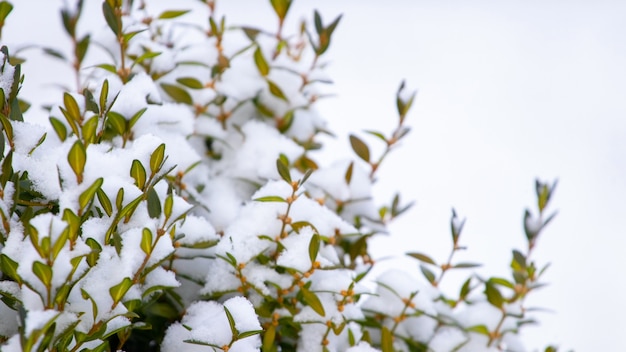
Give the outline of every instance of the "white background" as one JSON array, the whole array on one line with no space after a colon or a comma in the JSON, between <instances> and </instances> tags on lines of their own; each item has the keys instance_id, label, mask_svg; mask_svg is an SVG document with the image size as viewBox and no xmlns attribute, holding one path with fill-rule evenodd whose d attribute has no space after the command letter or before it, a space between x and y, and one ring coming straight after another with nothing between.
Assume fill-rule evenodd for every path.
<instances>
[{"instance_id":1,"label":"white background","mask_svg":"<svg viewBox=\"0 0 626 352\"><path fill-rule=\"evenodd\" d=\"M626 39L626 3L616 1L496 0L463 1L459 0L376 0L297 0L291 11L294 26L300 17L312 18L312 9L318 7L326 24L339 14L344 14L326 58L335 85L330 89L337 96L320 103L320 109L339 138L334 143L348 152L347 133L370 128L389 133L396 124L394 93L403 78L419 93L408 122L413 132L382 168L376 196L380 202L390 199L393 193L400 190L404 199L417 201L410 212L391 226L391 235L379 238L372 244L377 256L398 255L411 250L425 252L444 261L449 251L449 219L452 206L467 220L462 240L470 248L461 258L485 263L481 275L507 275L511 249L525 246L521 223L524 207L534 208L534 178L559 181L552 207L560 213L540 239L534 258L540 263L553 262L545 278L551 285L535 294L529 303L553 310L539 315L541 326L528 328L524 334L528 347L537 349L550 343L581 351L625 351L622 335L626 330L623 270L626 266L624 221L626 188ZM61 1L39 0L14 0L16 8L2 37L10 44L32 41L66 48L56 10ZM220 0L218 6L232 23L275 23L268 3L249 0ZM45 65L33 58L24 68L26 75L24 93L46 94L34 87L37 76L58 73L58 64ZM397 259L394 263L417 273L417 261ZM373 148L377 141L366 139Z\"/></svg>"}]
</instances>

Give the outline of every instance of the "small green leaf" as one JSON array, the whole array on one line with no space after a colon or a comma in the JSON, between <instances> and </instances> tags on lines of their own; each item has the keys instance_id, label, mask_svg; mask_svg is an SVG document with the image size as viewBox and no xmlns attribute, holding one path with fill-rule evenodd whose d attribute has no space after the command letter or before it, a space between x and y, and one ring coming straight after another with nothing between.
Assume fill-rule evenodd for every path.
<instances>
[{"instance_id":1,"label":"small green leaf","mask_svg":"<svg viewBox=\"0 0 626 352\"><path fill-rule=\"evenodd\" d=\"M147 228L143 228L142 232L142 236L140 244L140 248L148 255L150 255L152 251L153 237L152 232Z\"/></svg>"},{"instance_id":2,"label":"small green leaf","mask_svg":"<svg viewBox=\"0 0 626 352\"><path fill-rule=\"evenodd\" d=\"M270 0L272 6L275 12L281 21L282 22L285 18L290 7L292 2L292 0Z\"/></svg>"},{"instance_id":3,"label":"small green leaf","mask_svg":"<svg viewBox=\"0 0 626 352\"><path fill-rule=\"evenodd\" d=\"M267 82L270 93L274 96L282 100L287 101L289 100L287 98L279 86L270 80L268 78Z\"/></svg>"},{"instance_id":4,"label":"small green leaf","mask_svg":"<svg viewBox=\"0 0 626 352\"><path fill-rule=\"evenodd\" d=\"M130 129L131 128L132 128L139 119L145 112L148 109L146 108L142 108L131 117L128 123Z\"/></svg>"},{"instance_id":5,"label":"small green leaf","mask_svg":"<svg viewBox=\"0 0 626 352\"><path fill-rule=\"evenodd\" d=\"M463 262L462 263L458 263L453 265L452 267L455 268L474 268L482 266L482 264L477 263L473 263Z\"/></svg>"},{"instance_id":6,"label":"small green leaf","mask_svg":"<svg viewBox=\"0 0 626 352\"><path fill-rule=\"evenodd\" d=\"M223 307L228 320L231 331L233 337L236 337L238 334L238 332L236 328L236 324L232 315L226 306Z\"/></svg>"},{"instance_id":7,"label":"small green leaf","mask_svg":"<svg viewBox=\"0 0 626 352\"><path fill-rule=\"evenodd\" d=\"M120 302L126 293L130 288L133 284L131 279L129 277L125 277L120 283L110 288L109 291L110 295L114 302L115 303L116 303Z\"/></svg>"},{"instance_id":8,"label":"small green leaf","mask_svg":"<svg viewBox=\"0 0 626 352\"><path fill-rule=\"evenodd\" d=\"M122 135L127 132L127 125L128 125L126 120L121 114L111 111L110 110L107 114L107 123L118 135Z\"/></svg>"},{"instance_id":9,"label":"small green leaf","mask_svg":"<svg viewBox=\"0 0 626 352\"><path fill-rule=\"evenodd\" d=\"M76 57L77 59L80 64L83 60L86 54L89 47L90 41L90 35L85 35L83 38L78 41L75 51Z\"/></svg>"},{"instance_id":10,"label":"small green leaf","mask_svg":"<svg viewBox=\"0 0 626 352\"><path fill-rule=\"evenodd\" d=\"M490 336L490 333L488 328L484 325L476 325L465 329L467 330L465 331L471 332L475 332L481 334L481 335Z\"/></svg>"},{"instance_id":11,"label":"small green leaf","mask_svg":"<svg viewBox=\"0 0 626 352\"><path fill-rule=\"evenodd\" d=\"M467 279L462 286L459 294L459 298L461 299L465 299L470 292L471 288L471 277Z\"/></svg>"},{"instance_id":12,"label":"small green leaf","mask_svg":"<svg viewBox=\"0 0 626 352\"><path fill-rule=\"evenodd\" d=\"M270 67L267 62L260 48L261 47L257 47L254 53L254 60L257 67L257 68L262 76L267 76L270 70Z\"/></svg>"},{"instance_id":13,"label":"small green leaf","mask_svg":"<svg viewBox=\"0 0 626 352\"><path fill-rule=\"evenodd\" d=\"M82 131L83 139L85 143L85 145L88 145L95 142L96 138L96 132L98 124L98 116L94 115L85 122L82 127Z\"/></svg>"},{"instance_id":14,"label":"small green leaf","mask_svg":"<svg viewBox=\"0 0 626 352\"><path fill-rule=\"evenodd\" d=\"M253 199L254 201L263 202L286 202L286 200L281 197L277 196L264 196L266 197L262 197Z\"/></svg>"},{"instance_id":15,"label":"small green leaf","mask_svg":"<svg viewBox=\"0 0 626 352\"><path fill-rule=\"evenodd\" d=\"M118 38L120 34L121 26L120 19L116 16L114 10L110 4L105 0L102 5L103 9L103 13L106 21L109 27Z\"/></svg>"},{"instance_id":16,"label":"small green leaf","mask_svg":"<svg viewBox=\"0 0 626 352\"><path fill-rule=\"evenodd\" d=\"M169 10L161 13L158 17L158 19L171 19L179 17L184 15L190 12L190 10Z\"/></svg>"},{"instance_id":17,"label":"small green leaf","mask_svg":"<svg viewBox=\"0 0 626 352\"><path fill-rule=\"evenodd\" d=\"M163 143L157 147L153 152L151 155L150 160L150 166L151 174L154 175L159 171L162 166L164 160L165 152L166 145Z\"/></svg>"},{"instance_id":18,"label":"small green leaf","mask_svg":"<svg viewBox=\"0 0 626 352\"><path fill-rule=\"evenodd\" d=\"M76 176L78 183L82 183L83 177L84 168L86 163L86 150L81 140L77 140L73 145L70 150L68 156L68 161L70 165Z\"/></svg>"},{"instance_id":19,"label":"small green leaf","mask_svg":"<svg viewBox=\"0 0 626 352\"><path fill-rule=\"evenodd\" d=\"M278 130L282 133L284 133L289 130L289 129L292 125L294 121L295 112L293 110L289 110L283 117L278 120L277 126Z\"/></svg>"},{"instance_id":20,"label":"small green leaf","mask_svg":"<svg viewBox=\"0 0 626 352\"><path fill-rule=\"evenodd\" d=\"M169 194L166 198L164 206L164 213L166 217L167 218L169 218L171 216L173 208L173 195Z\"/></svg>"},{"instance_id":21,"label":"small green leaf","mask_svg":"<svg viewBox=\"0 0 626 352\"><path fill-rule=\"evenodd\" d=\"M2 273L16 282L21 284L22 281L21 278L17 272L18 266L19 266L17 262L13 260L5 254L0 254L0 268Z\"/></svg>"},{"instance_id":22,"label":"small green leaf","mask_svg":"<svg viewBox=\"0 0 626 352\"><path fill-rule=\"evenodd\" d=\"M182 78L177 78L176 81L182 85L192 89L202 89L205 87L204 86L200 81L195 78L191 77L180 77Z\"/></svg>"},{"instance_id":23,"label":"small green leaf","mask_svg":"<svg viewBox=\"0 0 626 352\"><path fill-rule=\"evenodd\" d=\"M7 1L4 1L0 2L0 22L3 23L9 14L13 9L13 5Z\"/></svg>"},{"instance_id":24,"label":"small green leaf","mask_svg":"<svg viewBox=\"0 0 626 352\"><path fill-rule=\"evenodd\" d=\"M252 331L248 331L240 333L236 338L238 340L263 333L263 330L250 330Z\"/></svg>"},{"instance_id":25,"label":"small green leaf","mask_svg":"<svg viewBox=\"0 0 626 352\"><path fill-rule=\"evenodd\" d=\"M6 134L8 139L12 141L13 139L13 127L10 120L4 114L0 113L0 122Z\"/></svg>"},{"instance_id":26,"label":"small green leaf","mask_svg":"<svg viewBox=\"0 0 626 352\"><path fill-rule=\"evenodd\" d=\"M282 179L287 182L290 183L292 182L291 179L290 171L287 163L283 161L283 160L279 158L276 163L278 172Z\"/></svg>"},{"instance_id":27,"label":"small green leaf","mask_svg":"<svg viewBox=\"0 0 626 352\"><path fill-rule=\"evenodd\" d=\"M407 253L407 255L416 259L422 262L434 265L437 265L435 261L430 257L427 255L421 253L415 252L409 252L411 253Z\"/></svg>"},{"instance_id":28,"label":"small green leaf","mask_svg":"<svg viewBox=\"0 0 626 352\"><path fill-rule=\"evenodd\" d=\"M34 261L32 267L32 271L40 280L44 285L46 287L50 287L53 273L52 272L52 268L48 265L38 261Z\"/></svg>"},{"instance_id":29,"label":"small green leaf","mask_svg":"<svg viewBox=\"0 0 626 352\"><path fill-rule=\"evenodd\" d=\"M353 172L354 162L351 162L348 167L344 176L345 183L349 185L351 182Z\"/></svg>"},{"instance_id":30,"label":"small green leaf","mask_svg":"<svg viewBox=\"0 0 626 352\"><path fill-rule=\"evenodd\" d=\"M81 210L84 210L87 206L94 198L96 194L96 193L100 188L103 183L103 179L104 178L100 177L88 188L82 193L80 194L79 199L79 205Z\"/></svg>"},{"instance_id":31,"label":"small green leaf","mask_svg":"<svg viewBox=\"0 0 626 352\"><path fill-rule=\"evenodd\" d=\"M359 157L363 160L369 163L370 161L370 152L368 147L362 140L357 137L353 135L349 135L351 136L349 137L352 148Z\"/></svg>"},{"instance_id":32,"label":"small green leaf","mask_svg":"<svg viewBox=\"0 0 626 352\"><path fill-rule=\"evenodd\" d=\"M135 159L134 159L132 163L130 171L130 175L135 181L135 185L139 188L143 190L146 183L146 178L147 178L145 169L139 160Z\"/></svg>"},{"instance_id":33,"label":"small green leaf","mask_svg":"<svg viewBox=\"0 0 626 352\"><path fill-rule=\"evenodd\" d=\"M155 188L151 187L148 192L147 203L148 213L150 217L154 219L160 217L162 211L161 204L159 197L157 193L154 189Z\"/></svg>"},{"instance_id":34,"label":"small green leaf","mask_svg":"<svg viewBox=\"0 0 626 352\"><path fill-rule=\"evenodd\" d=\"M64 105L67 112L71 118L75 121L80 121L82 118L79 107L76 101L72 95L66 92L63 97Z\"/></svg>"},{"instance_id":35,"label":"small green leaf","mask_svg":"<svg viewBox=\"0 0 626 352\"><path fill-rule=\"evenodd\" d=\"M501 309L503 306L505 302L503 297L499 290L496 288L494 284L488 281L485 284L485 291L484 291L487 297L488 302L492 305L496 307Z\"/></svg>"},{"instance_id":36,"label":"small green leaf","mask_svg":"<svg viewBox=\"0 0 626 352\"><path fill-rule=\"evenodd\" d=\"M193 105L193 101L189 93L185 90L177 86L170 84L165 83L161 83L161 87L175 102L182 103L188 105Z\"/></svg>"},{"instance_id":37,"label":"small green leaf","mask_svg":"<svg viewBox=\"0 0 626 352\"><path fill-rule=\"evenodd\" d=\"M493 277L489 279L490 282L496 285L500 285L511 289L514 289L514 284L507 280L508 279L501 278Z\"/></svg>"},{"instance_id":38,"label":"small green leaf","mask_svg":"<svg viewBox=\"0 0 626 352\"><path fill-rule=\"evenodd\" d=\"M321 242L320 235L316 233L312 237L309 244L309 256L312 264L315 260L317 257L320 247Z\"/></svg>"},{"instance_id":39,"label":"small green leaf","mask_svg":"<svg viewBox=\"0 0 626 352\"><path fill-rule=\"evenodd\" d=\"M318 314L322 316L325 316L325 311L323 306L318 296L314 293L304 287L302 287L300 291L302 294L303 301L309 306Z\"/></svg>"},{"instance_id":40,"label":"small green leaf","mask_svg":"<svg viewBox=\"0 0 626 352\"><path fill-rule=\"evenodd\" d=\"M69 238L73 241L78 237L81 223L80 217L75 214L72 210L66 208L63 213L62 220L68 224Z\"/></svg>"},{"instance_id":41,"label":"small green leaf","mask_svg":"<svg viewBox=\"0 0 626 352\"><path fill-rule=\"evenodd\" d=\"M94 66L100 68L101 68L111 73L116 74L117 74L117 69L114 65L110 64L101 64Z\"/></svg>"},{"instance_id":42,"label":"small green leaf","mask_svg":"<svg viewBox=\"0 0 626 352\"><path fill-rule=\"evenodd\" d=\"M102 248L98 242L94 239L90 237L84 242L91 248L91 251L86 257L87 262L90 267L92 267L96 264L99 257L99 254L102 250Z\"/></svg>"},{"instance_id":43,"label":"small green leaf","mask_svg":"<svg viewBox=\"0 0 626 352\"><path fill-rule=\"evenodd\" d=\"M107 79L105 79L102 85L102 86L99 99L100 107L101 111L106 111L107 100L108 98L109 84Z\"/></svg>"},{"instance_id":44,"label":"small green leaf","mask_svg":"<svg viewBox=\"0 0 626 352\"><path fill-rule=\"evenodd\" d=\"M385 326L383 326L381 330L381 346L382 352L394 352L393 343L393 335L391 331Z\"/></svg>"},{"instance_id":45,"label":"small green leaf","mask_svg":"<svg viewBox=\"0 0 626 352\"><path fill-rule=\"evenodd\" d=\"M112 214L113 210L111 202L109 198L105 192L100 188L101 189L98 189L96 194L99 202L106 214L110 217Z\"/></svg>"},{"instance_id":46,"label":"small green leaf","mask_svg":"<svg viewBox=\"0 0 626 352\"><path fill-rule=\"evenodd\" d=\"M427 279L429 283L434 284L436 281L435 274L425 266L422 264L421 266L420 264L420 269L425 278Z\"/></svg>"}]
</instances>

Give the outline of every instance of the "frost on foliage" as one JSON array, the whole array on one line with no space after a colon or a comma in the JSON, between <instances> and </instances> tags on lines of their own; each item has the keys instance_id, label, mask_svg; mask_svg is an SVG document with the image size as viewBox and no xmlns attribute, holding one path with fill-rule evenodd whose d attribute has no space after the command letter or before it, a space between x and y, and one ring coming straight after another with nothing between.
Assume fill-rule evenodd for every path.
<instances>
[{"instance_id":1,"label":"frost on foliage","mask_svg":"<svg viewBox=\"0 0 626 352\"><path fill-rule=\"evenodd\" d=\"M257 351L261 344L258 334L261 328L253 307L244 297L234 297L221 304L213 301L207 302L197 302L190 305L180 323L176 323L168 328L161 349L165 352L192 351L208 351L207 346L212 346L218 348L228 347L228 351L248 352Z\"/></svg>"},{"instance_id":2,"label":"frost on foliage","mask_svg":"<svg viewBox=\"0 0 626 352\"><path fill-rule=\"evenodd\" d=\"M512 332L492 341L488 336L495 329L516 330L523 306L508 302L497 308L475 292L454 301L433 286L423 285L397 270L379 276L372 291L367 283L373 263L367 248L369 236L385 231L385 220L398 214L397 204L378 209L372 197L374 174L383 158L376 162L363 142L350 140L360 160L342 160L326 163L315 159L314 151L322 147L317 136L328 128L314 103L324 95L320 85L330 82L324 70L326 50L339 19L322 19L318 13L292 34L283 25L290 2L270 1L280 25L269 30L231 23L214 9L214 2L188 4L191 10L163 10L158 2L102 1L103 28L83 27L82 1L71 1L62 7L63 26L74 48L67 56L74 72L67 86L77 85L50 106L50 126L40 126L21 119L25 103L16 99L18 66L11 66L5 47L0 56L0 85L6 101L0 102L3 146L0 163L0 342L2 350L103 350L148 344L164 351L335 351L418 350L426 345L437 351L523 350ZM402 123L414 96L401 88L396 99L401 123L389 139L376 132L370 133L387 143L385 154L409 130ZM541 210L537 217L526 216L526 228L534 238L543 226ZM528 275L526 257L517 256L518 277ZM452 223L453 232L460 233L463 222Z\"/></svg>"}]
</instances>

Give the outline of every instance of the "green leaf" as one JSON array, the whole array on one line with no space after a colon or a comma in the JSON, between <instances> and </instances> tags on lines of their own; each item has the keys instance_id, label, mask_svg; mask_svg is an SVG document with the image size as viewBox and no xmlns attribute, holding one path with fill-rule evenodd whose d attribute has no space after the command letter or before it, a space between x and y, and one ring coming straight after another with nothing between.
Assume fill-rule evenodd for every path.
<instances>
[{"instance_id":1,"label":"green leaf","mask_svg":"<svg viewBox=\"0 0 626 352\"><path fill-rule=\"evenodd\" d=\"M468 332L475 332L486 336L490 336L490 333L488 328L484 325L476 325L465 329Z\"/></svg>"},{"instance_id":2,"label":"green leaf","mask_svg":"<svg viewBox=\"0 0 626 352\"><path fill-rule=\"evenodd\" d=\"M58 238L56 240L52 248L52 257L55 261L60 252L68 241L70 232L68 227L66 229L62 231Z\"/></svg>"},{"instance_id":3,"label":"green leaf","mask_svg":"<svg viewBox=\"0 0 626 352\"><path fill-rule=\"evenodd\" d=\"M32 271L40 280L44 285L46 287L50 287L53 273L52 272L52 268L48 265L38 261L34 261L32 267Z\"/></svg>"},{"instance_id":4,"label":"green leaf","mask_svg":"<svg viewBox=\"0 0 626 352\"><path fill-rule=\"evenodd\" d=\"M85 145L88 145L95 142L96 138L96 132L98 124L98 116L94 115L85 122L82 127L82 131L83 139L85 143Z\"/></svg>"},{"instance_id":5,"label":"green leaf","mask_svg":"<svg viewBox=\"0 0 626 352\"><path fill-rule=\"evenodd\" d=\"M238 334L238 332L236 328L236 324L232 315L226 306L223 307L228 320L231 331L233 337L236 337Z\"/></svg>"},{"instance_id":6,"label":"green leaf","mask_svg":"<svg viewBox=\"0 0 626 352\"><path fill-rule=\"evenodd\" d=\"M349 185L351 182L353 172L354 162L351 162L348 167L344 176L345 183Z\"/></svg>"},{"instance_id":7,"label":"green leaf","mask_svg":"<svg viewBox=\"0 0 626 352\"><path fill-rule=\"evenodd\" d=\"M146 108L142 108L131 117L129 121L129 128L132 128L139 119L145 112L148 109Z\"/></svg>"},{"instance_id":8,"label":"green leaf","mask_svg":"<svg viewBox=\"0 0 626 352\"><path fill-rule=\"evenodd\" d=\"M312 264L315 260L317 257L320 247L321 242L320 235L316 233L312 237L309 244L309 256Z\"/></svg>"},{"instance_id":9,"label":"green leaf","mask_svg":"<svg viewBox=\"0 0 626 352\"><path fill-rule=\"evenodd\" d=\"M459 295L460 300L463 299L465 299L470 292L471 288L471 277L464 282L461 288Z\"/></svg>"},{"instance_id":10,"label":"green leaf","mask_svg":"<svg viewBox=\"0 0 626 352\"><path fill-rule=\"evenodd\" d=\"M254 60L257 67L257 68L262 76L267 76L270 70L270 68L260 48L261 47L257 47L254 53Z\"/></svg>"},{"instance_id":11,"label":"green leaf","mask_svg":"<svg viewBox=\"0 0 626 352\"><path fill-rule=\"evenodd\" d=\"M110 110L107 114L107 124L119 135L123 135L127 130L127 122L125 118L121 115L118 113L111 111Z\"/></svg>"},{"instance_id":12,"label":"green leaf","mask_svg":"<svg viewBox=\"0 0 626 352\"><path fill-rule=\"evenodd\" d=\"M425 278L427 279L429 283L434 284L436 281L435 274L425 266L422 264L421 266L420 264L420 269Z\"/></svg>"},{"instance_id":13,"label":"green leaf","mask_svg":"<svg viewBox=\"0 0 626 352\"><path fill-rule=\"evenodd\" d=\"M72 95L66 92L63 97L64 105L67 112L71 118L75 121L79 121L82 119L79 107L76 101Z\"/></svg>"},{"instance_id":14,"label":"green leaf","mask_svg":"<svg viewBox=\"0 0 626 352\"><path fill-rule=\"evenodd\" d=\"M20 284L22 283L21 278L17 272L18 266L19 266L18 262L14 261L9 257L5 254L0 254L0 268L2 273L16 282Z\"/></svg>"},{"instance_id":15,"label":"green leaf","mask_svg":"<svg viewBox=\"0 0 626 352\"><path fill-rule=\"evenodd\" d=\"M147 178L145 169L139 160L135 159L134 159L132 163L130 171L130 175L135 181L135 185L139 188L143 190L146 182L146 178Z\"/></svg>"},{"instance_id":16,"label":"green leaf","mask_svg":"<svg viewBox=\"0 0 626 352\"><path fill-rule=\"evenodd\" d=\"M102 86L99 99L100 107L101 111L106 111L107 106L106 108L107 103L109 88L109 84L107 79L105 79L102 85Z\"/></svg>"},{"instance_id":17,"label":"green leaf","mask_svg":"<svg viewBox=\"0 0 626 352\"><path fill-rule=\"evenodd\" d=\"M302 294L303 301L309 306L318 314L322 316L325 316L325 311L323 306L318 296L314 293L304 287L302 287L300 291Z\"/></svg>"},{"instance_id":18,"label":"green leaf","mask_svg":"<svg viewBox=\"0 0 626 352\"><path fill-rule=\"evenodd\" d=\"M91 248L91 251L86 257L87 262L90 267L92 267L96 264L99 257L99 254L102 250L102 248L98 242L94 239L90 237L84 242Z\"/></svg>"},{"instance_id":19,"label":"green leaf","mask_svg":"<svg viewBox=\"0 0 626 352\"><path fill-rule=\"evenodd\" d=\"M116 16L114 10L110 4L105 0L102 5L103 9L103 13L106 21L109 27L118 38L120 34L121 26L120 19Z\"/></svg>"},{"instance_id":20,"label":"green leaf","mask_svg":"<svg viewBox=\"0 0 626 352\"><path fill-rule=\"evenodd\" d=\"M499 290L498 290L492 282L487 281L485 284L485 294L487 297L488 302L492 305L498 308L502 309L503 306L505 302L503 297Z\"/></svg>"},{"instance_id":21,"label":"green leaf","mask_svg":"<svg viewBox=\"0 0 626 352\"><path fill-rule=\"evenodd\" d=\"M385 326L383 326L381 330L381 348L382 352L394 352L393 345L393 336L391 331Z\"/></svg>"},{"instance_id":22,"label":"green leaf","mask_svg":"<svg viewBox=\"0 0 626 352\"><path fill-rule=\"evenodd\" d=\"M350 135L349 137L352 148L359 157L363 160L369 163L370 161L370 152L368 146L360 139L354 135Z\"/></svg>"},{"instance_id":23,"label":"green leaf","mask_svg":"<svg viewBox=\"0 0 626 352\"><path fill-rule=\"evenodd\" d=\"M84 168L86 163L86 150L81 140L77 140L73 145L70 150L68 156L68 161L70 165L76 176L78 183L82 183L83 177Z\"/></svg>"},{"instance_id":24,"label":"green leaf","mask_svg":"<svg viewBox=\"0 0 626 352\"><path fill-rule=\"evenodd\" d=\"M493 277L489 279L490 282L496 285L500 285L511 289L514 289L514 284L507 280L508 279L501 278Z\"/></svg>"},{"instance_id":25,"label":"green leaf","mask_svg":"<svg viewBox=\"0 0 626 352\"><path fill-rule=\"evenodd\" d=\"M84 210L89 203L93 200L96 194L96 193L100 188L103 183L103 179L104 178L100 177L87 189L79 196L79 205L81 210Z\"/></svg>"},{"instance_id":26,"label":"green leaf","mask_svg":"<svg viewBox=\"0 0 626 352\"><path fill-rule=\"evenodd\" d=\"M270 2L275 12L281 21L282 22L285 18L290 7L292 2L292 0L270 0Z\"/></svg>"},{"instance_id":27,"label":"green leaf","mask_svg":"<svg viewBox=\"0 0 626 352\"><path fill-rule=\"evenodd\" d=\"M11 121L4 114L0 113L0 122L6 134L8 139L12 141L13 139L13 127Z\"/></svg>"},{"instance_id":28,"label":"green leaf","mask_svg":"<svg viewBox=\"0 0 626 352\"><path fill-rule=\"evenodd\" d=\"M161 83L161 87L175 102L182 103L188 105L193 105L193 101L189 93L185 90L177 86L170 84L165 83Z\"/></svg>"},{"instance_id":29,"label":"green leaf","mask_svg":"<svg viewBox=\"0 0 626 352\"><path fill-rule=\"evenodd\" d=\"M164 160L166 144L162 143L154 150L150 157L150 166L151 174L154 175L159 171L162 166Z\"/></svg>"},{"instance_id":30,"label":"green leaf","mask_svg":"<svg viewBox=\"0 0 626 352\"><path fill-rule=\"evenodd\" d=\"M453 265L452 267L455 268L474 268L482 266L482 264L477 263L473 263L463 262L462 263L458 263Z\"/></svg>"},{"instance_id":31,"label":"green leaf","mask_svg":"<svg viewBox=\"0 0 626 352\"><path fill-rule=\"evenodd\" d=\"M110 64L101 64L94 66L100 68L101 68L111 73L116 74L117 74L117 69L114 65Z\"/></svg>"},{"instance_id":32,"label":"green leaf","mask_svg":"<svg viewBox=\"0 0 626 352\"><path fill-rule=\"evenodd\" d=\"M2 22L3 23L9 14L13 9L13 5L7 1L3 1L1 2L0 3L0 22Z\"/></svg>"},{"instance_id":33,"label":"green leaf","mask_svg":"<svg viewBox=\"0 0 626 352\"><path fill-rule=\"evenodd\" d=\"M252 331L248 331L240 333L236 338L238 340L263 333L263 330L250 330Z\"/></svg>"},{"instance_id":34,"label":"green leaf","mask_svg":"<svg viewBox=\"0 0 626 352\"><path fill-rule=\"evenodd\" d=\"M104 192L101 188L97 190L96 194L99 202L106 214L110 217L112 214L113 210L111 202L109 198L105 192Z\"/></svg>"},{"instance_id":35,"label":"green leaf","mask_svg":"<svg viewBox=\"0 0 626 352\"><path fill-rule=\"evenodd\" d=\"M171 19L179 17L184 15L191 11L189 10L169 10L161 13L158 17L158 19Z\"/></svg>"},{"instance_id":36,"label":"green leaf","mask_svg":"<svg viewBox=\"0 0 626 352\"><path fill-rule=\"evenodd\" d=\"M75 52L76 56L78 60L78 64L82 62L86 54L89 47L90 41L90 35L85 35L83 38L78 41Z\"/></svg>"},{"instance_id":37,"label":"green leaf","mask_svg":"<svg viewBox=\"0 0 626 352\"><path fill-rule=\"evenodd\" d=\"M175 79L177 82L182 85L192 89L202 89L205 87L204 86L200 81L195 78L191 77L183 77Z\"/></svg>"},{"instance_id":38,"label":"green leaf","mask_svg":"<svg viewBox=\"0 0 626 352\"><path fill-rule=\"evenodd\" d=\"M67 207L63 212L62 220L68 224L69 237L71 240L75 240L78 237L81 223L81 219L69 209Z\"/></svg>"},{"instance_id":39,"label":"green leaf","mask_svg":"<svg viewBox=\"0 0 626 352\"><path fill-rule=\"evenodd\" d=\"M270 80L268 78L267 82L270 93L274 96L282 100L287 101L289 100L287 98L279 86Z\"/></svg>"},{"instance_id":40,"label":"green leaf","mask_svg":"<svg viewBox=\"0 0 626 352\"><path fill-rule=\"evenodd\" d=\"M139 204L143 199L143 195L140 195L132 201L122 208L118 214L118 218L121 219L121 218L125 218L125 222L128 222L130 218Z\"/></svg>"},{"instance_id":41,"label":"green leaf","mask_svg":"<svg viewBox=\"0 0 626 352\"><path fill-rule=\"evenodd\" d=\"M142 236L140 244L140 248L148 255L150 255L152 251L153 237L152 232L147 228L143 228L142 232Z\"/></svg>"},{"instance_id":42,"label":"green leaf","mask_svg":"<svg viewBox=\"0 0 626 352\"><path fill-rule=\"evenodd\" d=\"M157 193L154 189L155 188L151 187L148 192L147 203L148 213L150 217L154 219L160 217L162 211L161 204L159 197Z\"/></svg>"},{"instance_id":43,"label":"green leaf","mask_svg":"<svg viewBox=\"0 0 626 352\"><path fill-rule=\"evenodd\" d=\"M415 252L409 252L411 253L407 253L407 255L416 259L422 262L434 265L437 265L435 261L430 257L427 255L421 253Z\"/></svg>"},{"instance_id":44,"label":"green leaf","mask_svg":"<svg viewBox=\"0 0 626 352\"><path fill-rule=\"evenodd\" d=\"M281 197L277 196L266 196L262 197L253 199L254 201L263 202L286 202L286 200Z\"/></svg>"},{"instance_id":45,"label":"green leaf","mask_svg":"<svg viewBox=\"0 0 626 352\"><path fill-rule=\"evenodd\" d=\"M174 195L170 194L166 197L164 207L164 213L166 217L167 218L169 218L171 216L173 208L173 196Z\"/></svg>"},{"instance_id":46,"label":"green leaf","mask_svg":"<svg viewBox=\"0 0 626 352\"><path fill-rule=\"evenodd\" d=\"M278 130L282 133L284 133L289 130L289 129L293 123L294 119L295 113L293 110L289 110L282 118L278 120L277 126Z\"/></svg>"},{"instance_id":47,"label":"green leaf","mask_svg":"<svg viewBox=\"0 0 626 352\"><path fill-rule=\"evenodd\" d=\"M125 277L120 283L110 288L109 291L110 295L114 302L115 303L116 303L120 302L126 293L130 288L133 284L131 279L129 277Z\"/></svg>"},{"instance_id":48,"label":"green leaf","mask_svg":"<svg viewBox=\"0 0 626 352\"><path fill-rule=\"evenodd\" d=\"M276 162L278 172L281 177L285 182L290 183L292 182L288 164L284 162L280 157Z\"/></svg>"}]
</instances>

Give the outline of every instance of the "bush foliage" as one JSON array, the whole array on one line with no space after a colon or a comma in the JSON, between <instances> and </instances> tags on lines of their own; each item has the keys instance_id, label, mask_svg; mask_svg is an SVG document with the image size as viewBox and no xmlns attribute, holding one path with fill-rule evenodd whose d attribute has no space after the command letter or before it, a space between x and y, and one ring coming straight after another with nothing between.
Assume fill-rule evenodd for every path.
<instances>
[{"instance_id":1,"label":"bush foliage","mask_svg":"<svg viewBox=\"0 0 626 352\"><path fill-rule=\"evenodd\" d=\"M410 208L396 195L389 204L379 205L370 195L384 158L407 136L406 118L416 95L400 85L396 98L398 116L390 134L373 131L348 136L354 159L323 162L314 153L323 147L320 136L331 133L315 108L329 80L324 73L324 59L341 18L323 19L317 11L291 32L284 26L292 0L270 0L277 24L272 29L229 23L212 0L176 3L180 8L162 10L156 1L105 0L97 13L85 13L82 0L63 5L60 18L72 50L67 53L41 46L43 53L67 63L74 73L54 105L48 107L49 125L28 122L29 103L18 93L25 79L20 66L28 57L20 46L2 48L0 58L0 167L0 345L3 351L385 351L524 351L518 335L520 328L533 322L525 297L544 284L539 280L546 268L530 258L540 233L553 216L545 212L556 184L536 183L537 207L523 216L528 248L513 251L510 277L480 277L470 271L479 264L455 261L455 253L464 249L461 238L464 220L451 212L451 256L442 262L424 253L411 253L424 280L418 281L399 269L375 278L368 274L375 264L367 249L369 239L385 231L385 225ZM464 269L468 277L455 293L438 289L447 272ZM4 23L14 6L5 0L0 3L0 25ZM82 29L95 18L102 18L103 28ZM382 153L375 155L369 144L382 143Z\"/></svg>"}]
</instances>

